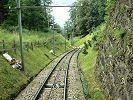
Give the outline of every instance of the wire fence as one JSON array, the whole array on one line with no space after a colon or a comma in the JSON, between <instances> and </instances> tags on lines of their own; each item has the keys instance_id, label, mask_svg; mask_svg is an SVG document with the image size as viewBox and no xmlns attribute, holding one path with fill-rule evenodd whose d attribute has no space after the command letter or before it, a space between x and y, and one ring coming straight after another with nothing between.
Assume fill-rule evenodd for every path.
<instances>
[{"instance_id":1,"label":"wire fence","mask_svg":"<svg viewBox=\"0 0 133 100\"><path fill-rule=\"evenodd\" d=\"M14 40L15 41L8 42L4 40L3 40L1 41L0 42L0 53L4 53L10 51L14 51L16 54L17 48L19 51L20 47L20 43ZM23 48L28 51L30 50L34 50L34 48L45 47L48 43L52 42L53 38L50 38L52 39L48 39L47 41L41 41L27 42L23 42Z\"/></svg>"}]
</instances>

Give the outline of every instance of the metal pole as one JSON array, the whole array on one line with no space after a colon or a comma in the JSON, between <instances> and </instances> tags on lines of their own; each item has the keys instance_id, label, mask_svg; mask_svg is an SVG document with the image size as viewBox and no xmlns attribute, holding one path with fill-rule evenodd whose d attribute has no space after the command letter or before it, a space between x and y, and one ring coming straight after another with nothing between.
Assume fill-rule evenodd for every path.
<instances>
[{"instance_id":1,"label":"metal pole","mask_svg":"<svg viewBox=\"0 0 133 100\"><path fill-rule=\"evenodd\" d=\"M66 35L67 37L66 33L67 34L64 29L64 33L65 41L65 53L66 51Z\"/></svg>"},{"instance_id":2,"label":"metal pole","mask_svg":"<svg viewBox=\"0 0 133 100\"><path fill-rule=\"evenodd\" d=\"M71 46L73 46L73 30L71 33Z\"/></svg>"},{"instance_id":3,"label":"metal pole","mask_svg":"<svg viewBox=\"0 0 133 100\"><path fill-rule=\"evenodd\" d=\"M54 27L54 21L53 24L53 50L55 54L55 38Z\"/></svg>"},{"instance_id":4,"label":"metal pole","mask_svg":"<svg viewBox=\"0 0 133 100\"><path fill-rule=\"evenodd\" d=\"M21 17L21 13L20 0L17 0L17 4L18 16L18 20L19 32L20 46L20 51L21 57L22 67L22 71L24 71L24 56L23 49L23 45L22 41L23 43L22 38L22 28Z\"/></svg>"},{"instance_id":5,"label":"metal pole","mask_svg":"<svg viewBox=\"0 0 133 100\"><path fill-rule=\"evenodd\" d=\"M65 53L66 51L66 41L68 34L68 22L67 24L67 28L65 36Z\"/></svg>"},{"instance_id":6,"label":"metal pole","mask_svg":"<svg viewBox=\"0 0 133 100\"><path fill-rule=\"evenodd\" d=\"M66 37L67 35L65 33L65 53L66 51Z\"/></svg>"}]
</instances>

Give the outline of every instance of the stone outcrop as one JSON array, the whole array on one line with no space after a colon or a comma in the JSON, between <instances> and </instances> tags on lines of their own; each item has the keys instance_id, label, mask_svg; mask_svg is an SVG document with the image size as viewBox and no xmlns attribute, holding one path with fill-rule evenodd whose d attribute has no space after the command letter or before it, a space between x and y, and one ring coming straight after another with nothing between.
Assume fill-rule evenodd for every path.
<instances>
[{"instance_id":1,"label":"stone outcrop","mask_svg":"<svg viewBox=\"0 0 133 100\"><path fill-rule=\"evenodd\" d=\"M101 86L107 98L107 100L133 100L133 0L116 0L110 16L110 19L108 27L112 27L111 28L111 29L120 28L120 27L125 29L126 30L124 36L121 38L117 38L110 32L109 31L110 28L107 28L106 32L107 32L108 35L107 35L105 40L104 41L100 46L96 64L96 71L95 69L96 78L101 84Z\"/></svg>"}]
</instances>

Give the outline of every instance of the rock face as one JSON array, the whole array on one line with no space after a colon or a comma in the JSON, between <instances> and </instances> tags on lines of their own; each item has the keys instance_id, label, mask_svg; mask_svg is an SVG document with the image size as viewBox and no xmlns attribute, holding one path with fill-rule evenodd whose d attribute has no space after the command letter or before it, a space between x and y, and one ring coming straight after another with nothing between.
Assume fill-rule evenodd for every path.
<instances>
[{"instance_id":1,"label":"rock face","mask_svg":"<svg viewBox=\"0 0 133 100\"><path fill-rule=\"evenodd\" d=\"M111 34L108 34L110 30L107 28L106 32L108 32L106 38L102 44L99 48L99 51L97 59L95 72L96 76L96 78L101 84L101 86L107 98L107 100L133 100L133 33L133 0L116 0L110 16L110 19L108 27L112 27L110 28L113 29L120 27L126 29L125 34L123 37L119 38L114 37L114 35L110 33Z\"/></svg>"},{"instance_id":2,"label":"rock face","mask_svg":"<svg viewBox=\"0 0 133 100\"><path fill-rule=\"evenodd\" d=\"M114 2L115 3L113 8L112 9L112 13L111 11L109 25L111 24L112 27L117 27L115 26L119 27L123 27L128 30L133 30L133 22L132 24L133 20L133 0L113 0Z\"/></svg>"}]
</instances>

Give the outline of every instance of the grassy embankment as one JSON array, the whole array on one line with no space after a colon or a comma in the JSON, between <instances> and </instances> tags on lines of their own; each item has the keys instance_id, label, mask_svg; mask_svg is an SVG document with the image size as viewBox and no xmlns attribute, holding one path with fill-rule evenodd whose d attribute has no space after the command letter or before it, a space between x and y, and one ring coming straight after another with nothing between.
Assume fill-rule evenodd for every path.
<instances>
[{"instance_id":1,"label":"grassy embankment","mask_svg":"<svg viewBox=\"0 0 133 100\"><path fill-rule=\"evenodd\" d=\"M83 49L81 52L79 57L80 63L80 67L86 81L85 80L85 84L89 85L84 87L86 90L84 90L85 94L91 97L91 100L105 100L104 96L100 88L100 87L95 78L95 72L94 74L95 69L95 65L98 52L95 48L94 50L96 43L97 45L98 40L99 42L101 38L99 33L104 32L103 31L105 28L105 24L103 24L100 26L89 35L88 35L85 37L80 39L80 42L78 39L80 38L76 38L74 41L75 45L79 45L82 49L84 47L84 43L85 41L88 47L86 50L87 53L85 54L83 53ZM97 41L94 42L93 39L96 35L97 37ZM91 41L91 47L89 46L87 41L89 41L87 40ZM99 37L98 35L99 34Z\"/></svg>"},{"instance_id":2,"label":"grassy embankment","mask_svg":"<svg viewBox=\"0 0 133 100\"><path fill-rule=\"evenodd\" d=\"M38 74L52 59L56 58L57 57L53 55L48 52L52 49L52 43L48 43L46 47L42 47L38 48L37 47L32 50L26 51L28 50L24 49L25 69L25 74L24 74L20 71L17 69L13 69L9 64L3 57L1 53L0 55L0 100L10 99L11 98L16 96L22 88L24 88L28 82ZM23 33L23 41L26 42L42 41L45 41L52 37L52 32L47 33L39 32L24 30ZM0 41L4 40L8 42L9 42L13 40L19 41L18 33L15 31L10 32L7 30L0 28ZM64 52L64 38L59 34L57 34L56 37L56 43L55 41L56 47L56 55L59 55ZM20 59L20 54L19 50L17 50L16 54L12 51L7 52L13 57L17 59ZM46 53L48 56L48 57L45 55Z\"/></svg>"}]
</instances>

